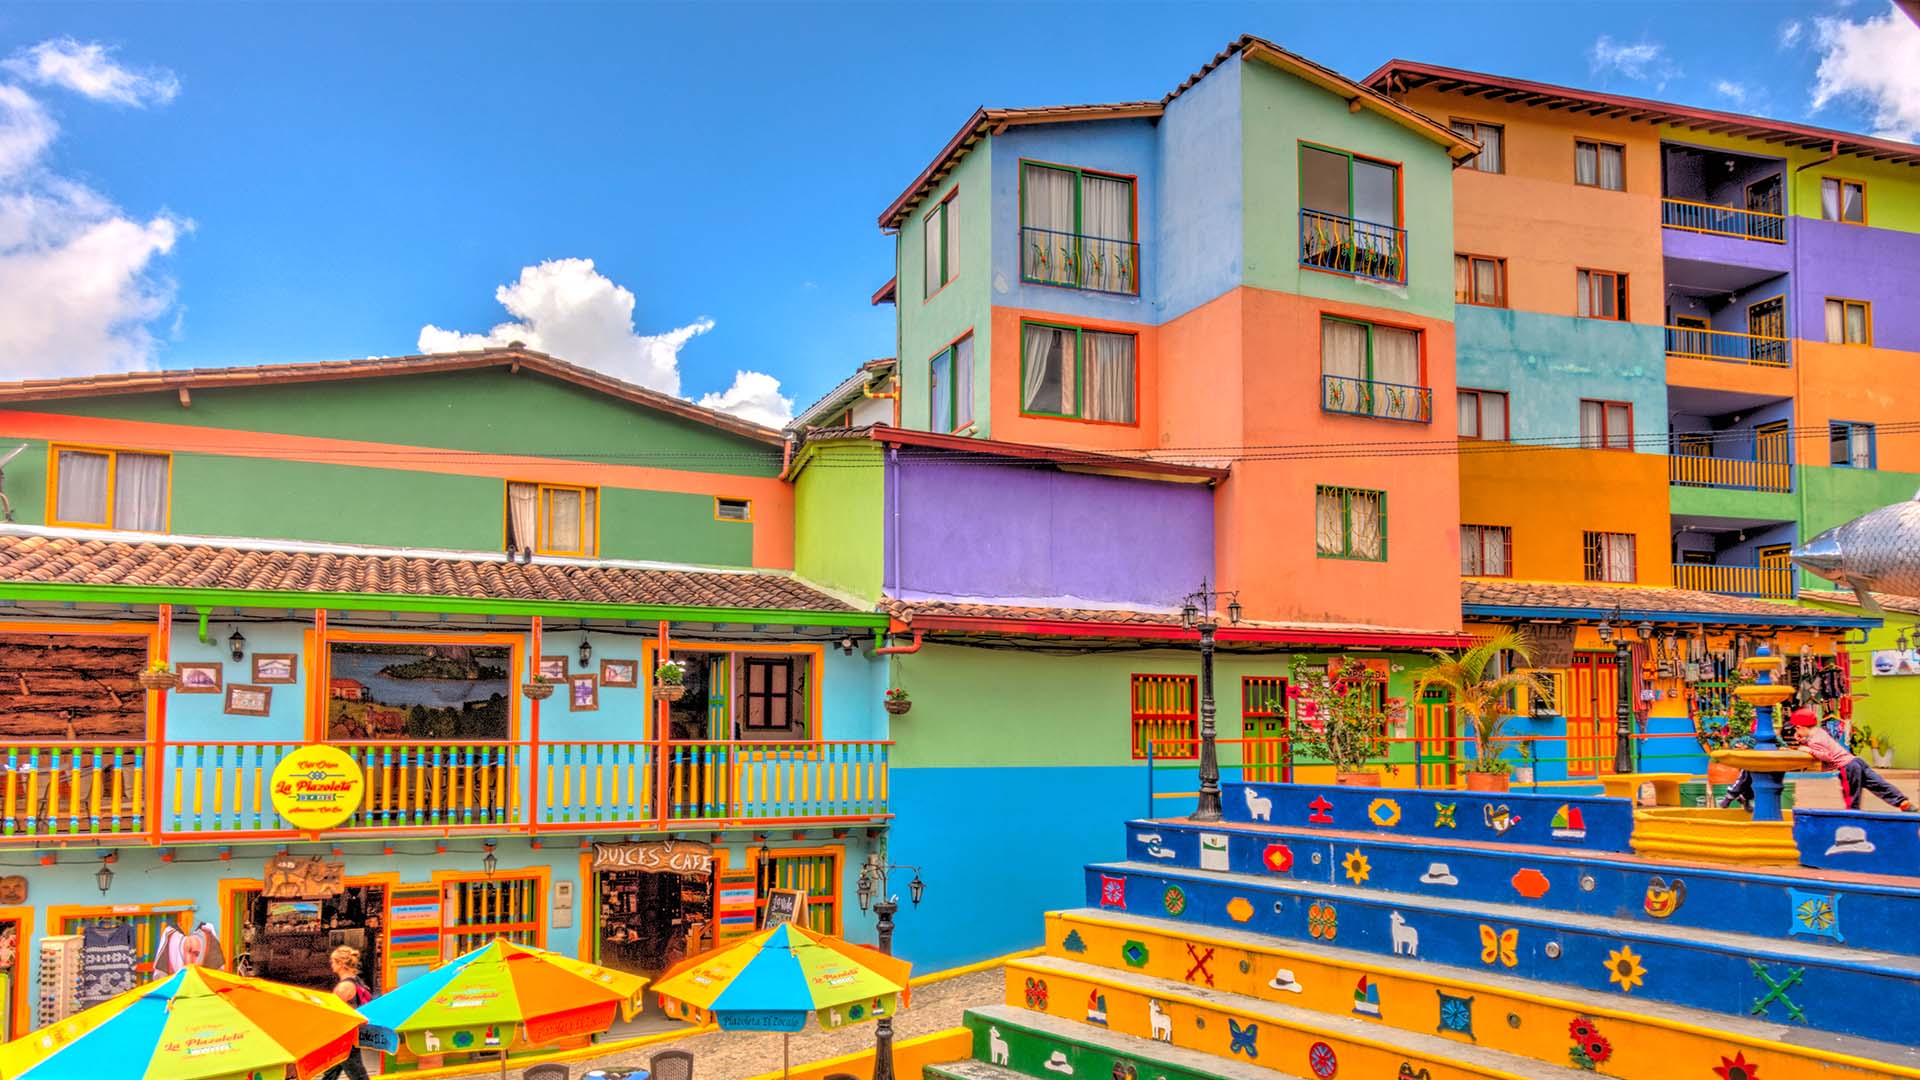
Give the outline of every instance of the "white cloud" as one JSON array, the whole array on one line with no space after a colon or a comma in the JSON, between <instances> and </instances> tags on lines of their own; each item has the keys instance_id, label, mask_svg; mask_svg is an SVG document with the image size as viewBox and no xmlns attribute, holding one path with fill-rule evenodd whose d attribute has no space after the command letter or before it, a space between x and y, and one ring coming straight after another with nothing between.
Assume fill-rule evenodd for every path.
<instances>
[{"instance_id":1,"label":"white cloud","mask_svg":"<svg viewBox=\"0 0 1920 1080\"><path fill-rule=\"evenodd\" d=\"M780 394L780 381L771 375L749 371L737 371L734 383L724 392L705 394L698 402L701 406L726 412L757 423L776 428L784 426L793 416L793 400Z\"/></svg>"},{"instance_id":2,"label":"white cloud","mask_svg":"<svg viewBox=\"0 0 1920 1080\"><path fill-rule=\"evenodd\" d=\"M1788 49L1794 47L1802 38L1804 31L1804 24L1799 20L1790 20L1782 26L1779 32L1778 42L1781 49Z\"/></svg>"},{"instance_id":3,"label":"white cloud","mask_svg":"<svg viewBox=\"0 0 1920 1080\"><path fill-rule=\"evenodd\" d=\"M1744 84L1734 81L1721 79L1716 80L1713 87L1716 93L1737 105L1745 104L1751 93Z\"/></svg>"},{"instance_id":4,"label":"white cloud","mask_svg":"<svg viewBox=\"0 0 1920 1080\"><path fill-rule=\"evenodd\" d=\"M1816 110L1841 100L1859 101L1871 111L1874 135L1910 141L1920 138L1920 28L1890 3L1885 13L1855 22L1849 19L1823 17L1816 20L1817 48L1822 58L1816 73L1812 105Z\"/></svg>"},{"instance_id":5,"label":"white cloud","mask_svg":"<svg viewBox=\"0 0 1920 1080\"><path fill-rule=\"evenodd\" d=\"M69 37L45 41L20 51L0 65L27 81L43 86L59 86L94 100L133 106L169 103L179 94L180 85L173 73L164 69L134 70L121 66L112 58L110 49L98 43L81 43Z\"/></svg>"},{"instance_id":6,"label":"white cloud","mask_svg":"<svg viewBox=\"0 0 1920 1080\"><path fill-rule=\"evenodd\" d=\"M81 183L50 171L45 157L60 131L44 104L20 86L0 82L0 379L142 369L152 366L155 338L147 325L172 308L172 284L156 272L156 260L170 252L191 223L164 212L142 221L128 216L109 199ZM39 55L40 46L21 55Z\"/></svg>"},{"instance_id":7,"label":"white cloud","mask_svg":"<svg viewBox=\"0 0 1920 1080\"><path fill-rule=\"evenodd\" d=\"M690 340L715 328L713 320L703 317L664 333L642 334L635 331L635 295L597 271L591 259L568 258L523 267L516 282L500 286L494 296L514 319L482 333L464 333L427 324L419 333L418 348L425 353L505 346L513 342L639 385L678 396L681 388L679 353ZM763 423L777 415L782 422L791 415L792 401L779 395L779 381L762 373L740 372L727 391L706 395L699 403Z\"/></svg>"},{"instance_id":8,"label":"white cloud","mask_svg":"<svg viewBox=\"0 0 1920 1080\"><path fill-rule=\"evenodd\" d=\"M1652 82L1657 91L1683 72L1667 53L1664 44L1646 40L1636 43L1619 42L1603 32L1596 40L1589 52L1590 65L1595 74L1617 73L1633 81Z\"/></svg>"}]
</instances>

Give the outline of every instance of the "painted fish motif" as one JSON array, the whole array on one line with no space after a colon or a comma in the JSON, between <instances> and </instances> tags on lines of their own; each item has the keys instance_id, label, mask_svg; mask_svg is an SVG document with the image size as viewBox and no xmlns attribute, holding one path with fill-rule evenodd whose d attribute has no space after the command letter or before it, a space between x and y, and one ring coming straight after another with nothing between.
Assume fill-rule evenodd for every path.
<instances>
[{"instance_id":1,"label":"painted fish motif","mask_svg":"<svg viewBox=\"0 0 1920 1080\"><path fill-rule=\"evenodd\" d=\"M1920 598L1920 492L1913 500L1885 507L1825 531L1791 550L1791 560L1812 574L1854 590L1862 608L1879 614L1882 610L1871 594L1875 591Z\"/></svg>"}]
</instances>

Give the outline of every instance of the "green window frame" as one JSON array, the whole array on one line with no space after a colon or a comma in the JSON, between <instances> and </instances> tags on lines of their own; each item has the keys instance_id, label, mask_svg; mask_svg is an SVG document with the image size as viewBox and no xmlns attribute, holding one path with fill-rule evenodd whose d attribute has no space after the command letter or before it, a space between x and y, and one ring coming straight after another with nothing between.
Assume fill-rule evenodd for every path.
<instances>
[{"instance_id":1,"label":"green window frame","mask_svg":"<svg viewBox=\"0 0 1920 1080\"><path fill-rule=\"evenodd\" d=\"M1133 295L1139 293L1138 182L1133 176L1026 159L1019 160L1017 202L1019 214L1021 278L1023 282ZM1069 229L1046 229L1031 222L1029 212L1029 177L1032 170L1044 170L1071 176L1073 210ZM1126 186L1125 235L1087 235L1087 188L1089 179ZM1101 233L1118 232L1107 225Z\"/></svg>"},{"instance_id":2,"label":"green window frame","mask_svg":"<svg viewBox=\"0 0 1920 1080\"><path fill-rule=\"evenodd\" d=\"M1022 320L1020 343L1020 415L1101 423L1138 425L1138 394L1139 340L1137 334L1034 320ZM1073 401L1070 409L1055 411L1034 407L1034 394L1045 383L1045 375L1034 376L1030 370L1033 349L1029 334L1035 329L1071 335L1072 352L1071 363ZM1107 379L1117 373L1104 373L1088 363L1089 337L1096 336L1127 340L1132 343L1123 374L1125 390L1123 408L1088 402L1089 372ZM1119 416L1105 415L1116 411L1124 414Z\"/></svg>"},{"instance_id":3,"label":"green window frame","mask_svg":"<svg viewBox=\"0 0 1920 1080\"><path fill-rule=\"evenodd\" d=\"M924 275L923 296L929 299L957 277L960 269L960 248L958 233L960 217L956 203L957 187L925 215L922 222Z\"/></svg>"},{"instance_id":4,"label":"green window frame","mask_svg":"<svg viewBox=\"0 0 1920 1080\"><path fill-rule=\"evenodd\" d=\"M1402 227L1401 217L1403 212L1402 169L1399 164L1334 147L1302 140L1298 145L1298 165L1300 172L1299 203L1302 209L1327 214L1339 214L1349 219L1397 229ZM1307 155L1310 150L1344 158L1346 169L1346 204L1343 210L1335 210L1329 207L1311 207L1307 205L1306 196ZM1355 211L1355 162L1385 170L1392 176L1392 211L1388 220L1382 221L1359 217Z\"/></svg>"},{"instance_id":5,"label":"green window frame","mask_svg":"<svg viewBox=\"0 0 1920 1080\"><path fill-rule=\"evenodd\" d=\"M1383 491L1340 486L1318 485L1316 489L1316 556L1322 558L1375 562L1385 562L1388 558L1388 518L1387 493ZM1378 551L1370 554L1363 549L1364 538L1356 534L1355 508L1358 503L1363 511L1369 500L1377 510L1378 528ZM1336 523L1329 515L1337 515Z\"/></svg>"},{"instance_id":6,"label":"green window frame","mask_svg":"<svg viewBox=\"0 0 1920 1080\"><path fill-rule=\"evenodd\" d=\"M928 359L929 397L928 429L935 432L946 433L969 427L973 422L973 364L972 333L970 332Z\"/></svg>"}]
</instances>

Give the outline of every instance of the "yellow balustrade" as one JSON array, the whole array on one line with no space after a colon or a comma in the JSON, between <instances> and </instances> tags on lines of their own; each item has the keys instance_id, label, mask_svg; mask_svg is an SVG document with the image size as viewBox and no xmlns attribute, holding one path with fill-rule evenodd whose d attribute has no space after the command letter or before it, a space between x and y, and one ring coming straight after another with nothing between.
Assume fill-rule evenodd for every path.
<instances>
[{"instance_id":1,"label":"yellow balustrade","mask_svg":"<svg viewBox=\"0 0 1920 1080\"><path fill-rule=\"evenodd\" d=\"M1748 460L1679 454L1669 457L1670 483L1678 485L1786 492L1791 490L1791 466L1785 462Z\"/></svg>"},{"instance_id":2,"label":"yellow balustrade","mask_svg":"<svg viewBox=\"0 0 1920 1080\"><path fill-rule=\"evenodd\" d=\"M1675 585L1680 588L1730 595L1777 599L1791 599L1795 594L1793 569L1785 566L1770 566L1674 564Z\"/></svg>"}]
</instances>

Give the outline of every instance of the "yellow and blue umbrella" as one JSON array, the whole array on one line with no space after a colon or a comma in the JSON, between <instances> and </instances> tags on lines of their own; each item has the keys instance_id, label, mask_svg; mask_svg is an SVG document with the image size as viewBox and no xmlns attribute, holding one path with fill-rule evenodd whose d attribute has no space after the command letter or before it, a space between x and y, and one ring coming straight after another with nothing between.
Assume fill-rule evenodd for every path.
<instances>
[{"instance_id":1,"label":"yellow and blue umbrella","mask_svg":"<svg viewBox=\"0 0 1920 1080\"><path fill-rule=\"evenodd\" d=\"M299 1080L309 1080L352 1054L362 1017L337 996L192 965L156 983L138 987L0 1047L0 1078L7 1080L96 1080L105 1076L133 1080L279 1080L291 1065Z\"/></svg>"}]
</instances>

